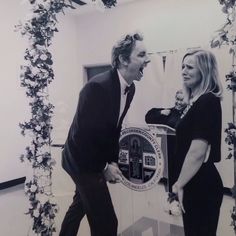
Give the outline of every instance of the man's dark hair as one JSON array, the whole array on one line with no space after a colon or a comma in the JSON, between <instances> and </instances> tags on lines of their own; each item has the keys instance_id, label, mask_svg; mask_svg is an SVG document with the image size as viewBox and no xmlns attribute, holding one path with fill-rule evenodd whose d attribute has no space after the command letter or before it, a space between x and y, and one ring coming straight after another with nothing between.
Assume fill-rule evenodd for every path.
<instances>
[{"instance_id":1,"label":"man's dark hair","mask_svg":"<svg viewBox=\"0 0 236 236\"><path fill-rule=\"evenodd\" d=\"M112 51L112 67L115 68L119 68L120 63L119 56L121 55L124 60L129 61L132 51L136 44L136 42L137 40L142 41L143 39L142 35L138 33L133 34L135 35L127 35L119 41L117 43L113 48Z\"/></svg>"}]
</instances>

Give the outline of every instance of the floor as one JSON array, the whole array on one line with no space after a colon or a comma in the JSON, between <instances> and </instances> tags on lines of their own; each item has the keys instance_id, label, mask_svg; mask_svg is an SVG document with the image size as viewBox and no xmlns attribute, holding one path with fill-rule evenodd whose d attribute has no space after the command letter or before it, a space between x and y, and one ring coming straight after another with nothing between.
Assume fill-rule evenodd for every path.
<instances>
[{"instance_id":1,"label":"floor","mask_svg":"<svg viewBox=\"0 0 236 236\"><path fill-rule=\"evenodd\" d=\"M1 231L0 235L5 236L29 236L34 235L30 229L31 227L30 217L24 214L27 210L27 206L28 202L26 197L24 194L24 185L19 185L8 189L0 191L0 207L1 211L0 213ZM133 224L127 227L125 221L121 219L120 222L121 226L119 226L120 236L183 236L183 230L181 224L181 218L176 219L165 212L163 208L163 204L156 202L156 205L160 205L159 214L162 219L155 219L153 215L139 217L138 219L133 218ZM230 225L230 211L234 203L232 198L228 196L224 196L223 204L221 208L221 213L218 228L218 236L233 236L235 235L231 226ZM56 218L57 229L59 229L62 220L66 210L69 205L72 198L72 191L62 195L59 191L56 194L56 200L59 205L60 210ZM86 219L84 219L81 225L78 235L81 236L90 236ZM118 209L116 214L120 215L121 211ZM161 192L160 196L157 200L161 199ZM116 199L113 195L113 198L116 202ZM132 210L135 206L131 206ZM54 235L57 236L58 232ZM66 188L69 188L68 184Z\"/></svg>"},{"instance_id":2,"label":"floor","mask_svg":"<svg viewBox=\"0 0 236 236\"><path fill-rule=\"evenodd\" d=\"M183 236L182 220L180 216L170 216L165 210L165 203L167 198L167 194L165 190L164 184L158 184L150 190L141 192L133 191L121 184L109 185L113 203L115 208L119 223L118 230L120 236ZM0 236L33 236L35 235L31 230L31 226L32 222L29 216L24 214L27 212L28 204L28 200L24 193L24 185L23 184L3 190L0 191L0 227L1 231ZM55 220L57 231L53 236L58 236L58 232L65 213L72 200L74 185L69 176L62 169L59 163L54 169L52 178L53 182L53 192L55 196L55 200L58 204L59 210ZM233 198L228 196L224 196L218 227L217 236L235 236L232 226L230 226L231 222L230 212L234 204ZM86 218L84 218L80 226L78 236L91 236ZM57 149L55 149L54 156L60 156ZM29 170L29 174L33 171Z\"/></svg>"}]
</instances>

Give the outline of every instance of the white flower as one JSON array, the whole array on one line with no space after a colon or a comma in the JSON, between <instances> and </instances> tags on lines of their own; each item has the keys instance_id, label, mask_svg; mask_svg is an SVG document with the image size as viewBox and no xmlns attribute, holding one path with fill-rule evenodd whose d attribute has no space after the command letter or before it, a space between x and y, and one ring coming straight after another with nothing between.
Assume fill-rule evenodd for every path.
<instances>
[{"instance_id":1,"label":"white flower","mask_svg":"<svg viewBox=\"0 0 236 236\"><path fill-rule=\"evenodd\" d=\"M46 219L44 219L44 224L48 227L50 227L52 224L50 220Z\"/></svg>"},{"instance_id":2,"label":"white flower","mask_svg":"<svg viewBox=\"0 0 236 236\"><path fill-rule=\"evenodd\" d=\"M33 87L37 84L35 83L37 82L29 80L28 83L30 85Z\"/></svg>"},{"instance_id":3,"label":"white flower","mask_svg":"<svg viewBox=\"0 0 236 236\"><path fill-rule=\"evenodd\" d=\"M44 142L43 138L39 137L38 139L38 143L43 143Z\"/></svg>"},{"instance_id":4,"label":"white flower","mask_svg":"<svg viewBox=\"0 0 236 236\"><path fill-rule=\"evenodd\" d=\"M38 91L37 94L37 96L45 96L45 93L40 91Z\"/></svg>"},{"instance_id":5,"label":"white flower","mask_svg":"<svg viewBox=\"0 0 236 236\"><path fill-rule=\"evenodd\" d=\"M43 159L42 156L38 156L37 158L37 162L40 163L44 160Z\"/></svg>"},{"instance_id":6,"label":"white flower","mask_svg":"<svg viewBox=\"0 0 236 236\"><path fill-rule=\"evenodd\" d=\"M36 53L32 60L34 63L38 60L39 56L37 53Z\"/></svg>"},{"instance_id":7,"label":"white flower","mask_svg":"<svg viewBox=\"0 0 236 236\"><path fill-rule=\"evenodd\" d=\"M41 129L41 128L38 124L35 128L36 131L40 131Z\"/></svg>"},{"instance_id":8,"label":"white flower","mask_svg":"<svg viewBox=\"0 0 236 236\"><path fill-rule=\"evenodd\" d=\"M33 216L37 218L38 216L39 218L40 212L39 214L39 209L35 209L33 212Z\"/></svg>"},{"instance_id":9,"label":"white flower","mask_svg":"<svg viewBox=\"0 0 236 236\"><path fill-rule=\"evenodd\" d=\"M40 74L40 69L36 67L32 67L31 69L31 73L34 75L38 74L39 72Z\"/></svg>"},{"instance_id":10,"label":"white flower","mask_svg":"<svg viewBox=\"0 0 236 236\"><path fill-rule=\"evenodd\" d=\"M41 60L43 61L47 60L48 57L44 54L41 54L40 57Z\"/></svg>"},{"instance_id":11,"label":"white flower","mask_svg":"<svg viewBox=\"0 0 236 236\"><path fill-rule=\"evenodd\" d=\"M45 45L41 45L37 44L34 46L39 50L46 50L46 49Z\"/></svg>"},{"instance_id":12,"label":"white flower","mask_svg":"<svg viewBox=\"0 0 236 236\"><path fill-rule=\"evenodd\" d=\"M32 192L36 192L37 188L38 187L34 184L32 184L30 188L31 193Z\"/></svg>"},{"instance_id":13,"label":"white flower","mask_svg":"<svg viewBox=\"0 0 236 236\"><path fill-rule=\"evenodd\" d=\"M49 72L47 71L45 71L43 75L45 79L46 76L46 79L49 75Z\"/></svg>"},{"instance_id":14,"label":"white flower","mask_svg":"<svg viewBox=\"0 0 236 236\"><path fill-rule=\"evenodd\" d=\"M49 10L51 5L52 4L48 1L44 3L44 8L47 10Z\"/></svg>"},{"instance_id":15,"label":"white flower","mask_svg":"<svg viewBox=\"0 0 236 236\"><path fill-rule=\"evenodd\" d=\"M168 213L169 215L178 216L182 214L182 212L179 202L175 200L172 200L171 203L167 197L166 203L165 201L164 206L164 211Z\"/></svg>"},{"instance_id":16,"label":"white flower","mask_svg":"<svg viewBox=\"0 0 236 236\"><path fill-rule=\"evenodd\" d=\"M171 215L178 216L180 216L182 213L180 205L178 201L174 200L171 204L170 202L170 209Z\"/></svg>"},{"instance_id":17,"label":"white flower","mask_svg":"<svg viewBox=\"0 0 236 236\"><path fill-rule=\"evenodd\" d=\"M34 57L37 56L37 52L38 53L36 49L35 48L31 48L29 51L29 54Z\"/></svg>"}]
</instances>

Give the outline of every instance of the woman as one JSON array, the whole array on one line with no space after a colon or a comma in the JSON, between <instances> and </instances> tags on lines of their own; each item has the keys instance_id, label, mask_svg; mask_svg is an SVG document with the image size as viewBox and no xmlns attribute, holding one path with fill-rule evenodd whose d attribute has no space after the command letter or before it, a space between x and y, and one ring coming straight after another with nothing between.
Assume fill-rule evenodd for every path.
<instances>
[{"instance_id":1,"label":"woman","mask_svg":"<svg viewBox=\"0 0 236 236\"><path fill-rule=\"evenodd\" d=\"M185 236L216 236L217 225L223 196L223 186L222 181L216 168L213 162L219 162L221 158L221 131L222 121L221 106L220 102L222 94L222 86L219 80L216 58L211 52L203 50L190 51L183 57L182 66L182 70L183 84L187 106L176 128L176 155L173 165L174 169L174 173L172 190L178 197L183 213L183 219Z\"/></svg>"},{"instance_id":2,"label":"woman","mask_svg":"<svg viewBox=\"0 0 236 236\"><path fill-rule=\"evenodd\" d=\"M176 93L175 98L175 106L171 108L153 108L147 112L147 113L145 116L145 120L147 124L162 124L175 128L175 127L177 123L180 118L183 111L186 106L184 99L183 91L182 90L178 90Z\"/></svg>"}]
</instances>

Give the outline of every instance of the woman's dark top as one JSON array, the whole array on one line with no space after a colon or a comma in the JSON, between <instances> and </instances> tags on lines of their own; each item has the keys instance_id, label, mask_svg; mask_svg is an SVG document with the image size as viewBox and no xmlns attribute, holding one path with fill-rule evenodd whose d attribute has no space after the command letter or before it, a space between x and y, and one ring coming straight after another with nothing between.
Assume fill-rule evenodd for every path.
<instances>
[{"instance_id":1,"label":"woman's dark top","mask_svg":"<svg viewBox=\"0 0 236 236\"><path fill-rule=\"evenodd\" d=\"M221 159L221 139L222 117L222 113L221 108L220 99L210 92L206 94L202 95L196 100L182 119L178 123L176 129L176 144L175 157L173 161L173 174L172 185L177 180L187 153L190 147L192 140L197 139L202 139L208 141L208 144L211 146L209 158L207 162L210 163L219 162Z\"/></svg>"}]
</instances>

